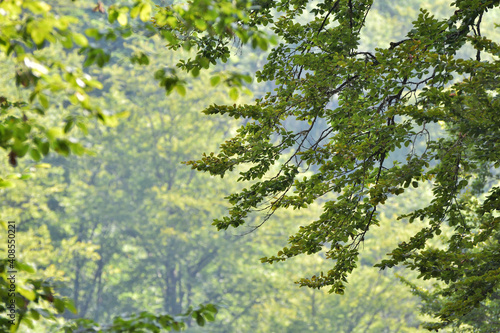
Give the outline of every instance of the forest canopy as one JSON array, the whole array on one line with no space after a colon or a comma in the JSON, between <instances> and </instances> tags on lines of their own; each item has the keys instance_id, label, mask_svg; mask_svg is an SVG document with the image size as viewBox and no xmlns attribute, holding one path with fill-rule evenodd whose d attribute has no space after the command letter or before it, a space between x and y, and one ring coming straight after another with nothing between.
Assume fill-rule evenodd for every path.
<instances>
[{"instance_id":1,"label":"forest canopy","mask_svg":"<svg viewBox=\"0 0 500 333\"><path fill-rule=\"evenodd\" d=\"M106 277L105 266L124 271L129 282L139 276L115 255L145 259L135 262L145 272L152 271L148 298L160 293L162 315L145 312L108 323L100 329L114 331L131 327L177 329L214 320L216 309L210 304L192 308L193 300L223 294L205 269L243 295L228 273L210 267L211 262L236 270L241 262L219 253L231 253L233 245L206 230L207 216L224 236L231 226L245 233L268 226L289 243L279 251L261 258L264 263L285 262L292 258L327 259L326 270L310 264L296 280L299 285L343 295L356 285L346 285L365 265L360 258L372 248L385 248L384 235L376 230L386 227L412 231L370 264L382 270L402 266L416 272L418 279L401 278L423 301L422 312L436 318L424 327L437 330L448 327L485 331L498 329L500 265L500 193L498 168L500 164L499 36L495 29L500 1L467 0L439 2L447 6L420 9L421 0L399 5L383 0L267 1L196 1L164 5L145 0L124 3L76 1L69 6L61 1L7 0L0 2L0 53L5 87L0 90L0 144L10 169L2 169L0 186L8 203L1 214L30 221L22 230L28 234L33 226L62 244L75 236L71 254L64 258L73 289L70 296L57 294L50 279L26 280L16 299L21 319L30 322L43 316L55 320L54 312L93 312L93 320L100 321L102 295L112 295L107 305L126 295L137 298L141 291L120 289L119 277ZM381 13L400 16L407 8L411 23L402 24L400 34L387 37L383 26L372 30ZM203 181L185 166L177 168L181 161L196 170L231 179ZM208 200L228 191L226 214ZM7 261L2 262L1 298L8 298ZM33 194L25 183L37 173L48 177L29 184L50 192ZM266 50L268 58L249 65L244 56ZM67 331L96 327L92 320L67 325ZM208 117L201 120L191 112L201 110L198 99L214 103L203 111ZM285 223L268 225L272 217L299 222L298 232ZM199 95L185 104L173 98L172 92L187 97L193 90ZM137 221L152 228L146 238L137 226ZM16 269L28 272L34 269L19 260ZM437 282L433 289L424 289L422 279ZM250 298L241 315L260 302ZM208 281L203 291L195 290L202 276ZM262 88L254 101L243 95ZM240 317L236 314L224 323L230 327ZM319 206L322 213L311 221L311 214ZM85 293L85 286L96 288L96 295ZM61 159L50 152L66 157L77 155L79 159ZM48 302L43 311L31 305ZM393 217L387 212L402 202ZM236 66L230 63L235 57L244 58ZM120 139L111 128L128 135ZM2 316L1 327L8 327L8 320ZM208 152L197 160L199 148ZM253 74L261 86L251 85ZM183 225L186 216L196 222ZM106 292L106 288L116 288L120 293ZM430 189L423 198L419 189ZM216 90L208 93L203 84ZM159 54L159 44L167 55ZM42 171L52 165L58 169Z\"/></svg>"}]
</instances>

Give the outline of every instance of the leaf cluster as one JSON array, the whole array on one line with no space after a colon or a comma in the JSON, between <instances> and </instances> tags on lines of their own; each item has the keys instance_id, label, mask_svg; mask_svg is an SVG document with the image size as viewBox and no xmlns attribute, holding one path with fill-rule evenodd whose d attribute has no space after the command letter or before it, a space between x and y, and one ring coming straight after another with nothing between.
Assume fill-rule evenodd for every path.
<instances>
[{"instance_id":1,"label":"leaf cluster","mask_svg":"<svg viewBox=\"0 0 500 333\"><path fill-rule=\"evenodd\" d=\"M491 254L498 253L498 244L493 242L490 247L482 244L495 235L499 228L498 207L499 192L497 186L486 189L486 198L472 204L467 194L472 180L484 164L494 175L498 170L500 134L498 87L498 45L481 30L482 19L490 10L498 10L498 1L455 1L453 15L439 20L423 8L404 39L392 41L386 48L365 51L360 44L360 34L370 13L372 1L355 1L327 1L309 6L308 1L274 1L272 6L277 9L272 28L280 39L279 45L271 51L267 63L257 75L258 80L275 82L277 88L251 105L209 107L205 113L247 118L236 136L222 144L218 154L204 155L201 160L186 162L195 169L222 176L244 164L246 171L240 171L240 180L253 182L248 188L227 198L231 206L228 215L213 222L220 229L241 226L252 211L266 211L264 222L279 208L303 208L315 201L324 201L324 212L318 220L301 227L297 233L289 238L289 246L262 261L271 263L324 250L333 266L329 271L299 280L299 285L315 288L329 286L331 292L344 293L348 275L357 267L359 248L370 229L379 224L379 212L391 197L402 195L410 185L432 184L433 199L427 206L401 215L399 219L411 223L419 219L428 224L406 241L401 243L375 266L384 269L402 264L418 272L423 279L434 278L447 283L459 283L465 292L456 294L454 306L449 304L435 315L443 321L441 327L455 321L492 295L498 287L498 269ZM441 233L445 224L455 231L446 241L446 250L434 250L428 243ZM434 138L428 128L435 124L445 124L448 133ZM291 131L287 129L286 120L308 123L304 130ZM474 57L460 57L459 52L465 45L474 48ZM306 9L315 15L307 21L299 19ZM466 262L474 255L474 270L460 263ZM269 166L279 163L279 171L274 174ZM423 139L424 149L416 147ZM469 249L476 249L475 255L468 253Z\"/></svg>"}]
</instances>

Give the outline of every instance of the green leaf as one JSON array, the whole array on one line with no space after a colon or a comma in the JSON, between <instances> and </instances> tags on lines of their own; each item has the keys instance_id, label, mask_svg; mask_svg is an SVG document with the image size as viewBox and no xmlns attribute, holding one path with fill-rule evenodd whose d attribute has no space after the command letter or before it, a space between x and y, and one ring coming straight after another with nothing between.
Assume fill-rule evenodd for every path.
<instances>
[{"instance_id":1,"label":"green leaf","mask_svg":"<svg viewBox=\"0 0 500 333\"><path fill-rule=\"evenodd\" d=\"M116 9L110 7L109 10L108 21L109 23L113 23L117 20L119 13Z\"/></svg>"},{"instance_id":2,"label":"green leaf","mask_svg":"<svg viewBox=\"0 0 500 333\"><path fill-rule=\"evenodd\" d=\"M176 91L180 94L178 95L185 96L186 94L186 90L185 86L181 84L177 84L175 88L176 88Z\"/></svg>"},{"instance_id":3,"label":"green leaf","mask_svg":"<svg viewBox=\"0 0 500 333\"><path fill-rule=\"evenodd\" d=\"M29 1L22 5L24 5L24 6L35 14L41 14L49 12L51 8L51 6L46 3L42 1Z\"/></svg>"},{"instance_id":4,"label":"green leaf","mask_svg":"<svg viewBox=\"0 0 500 333\"><path fill-rule=\"evenodd\" d=\"M7 181L1 178L0 179L0 188L3 188L14 187L14 185L11 181Z\"/></svg>"},{"instance_id":5,"label":"green leaf","mask_svg":"<svg viewBox=\"0 0 500 333\"><path fill-rule=\"evenodd\" d=\"M73 128L75 123L73 119L68 119L64 127L63 131L65 134L70 132L72 128Z\"/></svg>"},{"instance_id":6,"label":"green leaf","mask_svg":"<svg viewBox=\"0 0 500 333\"><path fill-rule=\"evenodd\" d=\"M207 320L211 322L215 321L215 316L213 314L209 312L205 312L204 315L206 319Z\"/></svg>"},{"instance_id":7,"label":"green leaf","mask_svg":"<svg viewBox=\"0 0 500 333\"><path fill-rule=\"evenodd\" d=\"M205 307L207 311L208 311L214 314L214 315L218 313L218 311L216 307L212 304L207 304Z\"/></svg>"},{"instance_id":8,"label":"green leaf","mask_svg":"<svg viewBox=\"0 0 500 333\"><path fill-rule=\"evenodd\" d=\"M67 157L70 153L70 149L68 143L69 142L65 139L56 139L54 147L54 150L58 153L62 155Z\"/></svg>"},{"instance_id":9,"label":"green leaf","mask_svg":"<svg viewBox=\"0 0 500 333\"><path fill-rule=\"evenodd\" d=\"M30 314L31 312L31 317L32 315L33 319L38 320L40 319L40 315L39 312L34 309L31 309Z\"/></svg>"},{"instance_id":10,"label":"green leaf","mask_svg":"<svg viewBox=\"0 0 500 333\"><path fill-rule=\"evenodd\" d=\"M39 148L43 155L45 156L49 153L50 147L50 143L48 142L42 142L39 146Z\"/></svg>"},{"instance_id":11,"label":"green leaf","mask_svg":"<svg viewBox=\"0 0 500 333\"><path fill-rule=\"evenodd\" d=\"M35 168L47 169L51 168L51 165L48 163L41 163L36 165L35 164Z\"/></svg>"},{"instance_id":12,"label":"green leaf","mask_svg":"<svg viewBox=\"0 0 500 333\"><path fill-rule=\"evenodd\" d=\"M130 14L131 18L136 18L139 14L141 10L142 6L143 5L139 2L131 9Z\"/></svg>"},{"instance_id":13,"label":"green leaf","mask_svg":"<svg viewBox=\"0 0 500 333\"><path fill-rule=\"evenodd\" d=\"M152 9L150 4L148 3L144 3L141 8L140 13L140 19L144 22L148 21L151 19L151 15Z\"/></svg>"},{"instance_id":14,"label":"green leaf","mask_svg":"<svg viewBox=\"0 0 500 333\"><path fill-rule=\"evenodd\" d=\"M76 124L77 127L82 131L84 135L88 135L88 129L85 123L80 121L79 120Z\"/></svg>"},{"instance_id":15,"label":"green leaf","mask_svg":"<svg viewBox=\"0 0 500 333\"><path fill-rule=\"evenodd\" d=\"M200 73L200 69L197 67L196 67L192 69L191 72L192 76L194 77L198 77Z\"/></svg>"},{"instance_id":16,"label":"green leaf","mask_svg":"<svg viewBox=\"0 0 500 333\"><path fill-rule=\"evenodd\" d=\"M204 317L197 312L196 313L195 311L194 316L198 325L202 327L205 325L205 321Z\"/></svg>"},{"instance_id":17,"label":"green leaf","mask_svg":"<svg viewBox=\"0 0 500 333\"><path fill-rule=\"evenodd\" d=\"M268 47L268 42L267 40L263 38L259 38L258 40L258 44L260 48L264 51L267 51Z\"/></svg>"},{"instance_id":18,"label":"green leaf","mask_svg":"<svg viewBox=\"0 0 500 333\"><path fill-rule=\"evenodd\" d=\"M78 45L82 47L84 47L88 46L88 41L86 37L82 34L78 33L73 33L72 35L74 42Z\"/></svg>"},{"instance_id":19,"label":"green leaf","mask_svg":"<svg viewBox=\"0 0 500 333\"><path fill-rule=\"evenodd\" d=\"M102 35L99 31L99 29L95 28L90 28L85 30L85 34L89 37L97 39L99 39L103 36Z\"/></svg>"},{"instance_id":20,"label":"green leaf","mask_svg":"<svg viewBox=\"0 0 500 333\"><path fill-rule=\"evenodd\" d=\"M201 31L205 31L207 29L207 25L205 20L200 19L196 19L198 20L195 20L195 24L196 28L200 30Z\"/></svg>"},{"instance_id":21,"label":"green leaf","mask_svg":"<svg viewBox=\"0 0 500 333\"><path fill-rule=\"evenodd\" d=\"M69 299L65 299L65 308L72 312L73 314L77 314L78 312L74 304L73 300Z\"/></svg>"},{"instance_id":22,"label":"green leaf","mask_svg":"<svg viewBox=\"0 0 500 333\"><path fill-rule=\"evenodd\" d=\"M139 63L143 65L149 65L149 59L147 55L143 53L140 58L140 62Z\"/></svg>"},{"instance_id":23,"label":"green leaf","mask_svg":"<svg viewBox=\"0 0 500 333\"><path fill-rule=\"evenodd\" d=\"M12 151L13 151L16 153L17 157L21 157L25 156L29 149L29 145L30 144L17 141L12 147Z\"/></svg>"},{"instance_id":24,"label":"green leaf","mask_svg":"<svg viewBox=\"0 0 500 333\"><path fill-rule=\"evenodd\" d=\"M237 88L236 87L232 87L229 91L229 95L232 100L235 101L237 100L239 96L239 92Z\"/></svg>"},{"instance_id":25,"label":"green leaf","mask_svg":"<svg viewBox=\"0 0 500 333\"><path fill-rule=\"evenodd\" d=\"M20 287L16 288L16 290L20 295L21 295L27 299L31 301L34 301L36 297L36 293L32 290L27 289Z\"/></svg>"},{"instance_id":26,"label":"green leaf","mask_svg":"<svg viewBox=\"0 0 500 333\"><path fill-rule=\"evenodd\" d=\"M42 157L41 156L38 150L33 148L31 148L29 152L30 155L33 160L37 161L37 162L41 160Z\"/></svg>"},{"instance_id":27,"label":"green leaf","mask_svg":"<svg viewBox=\"0 0 500 333\"><path fill-rule=\"evenodd\" d=\"M243 75L241 76L244 81L248 83L252 83L253 80L251 76L249 75Z\"/></svg>"},{"instance_id":28,"label":"green leaf","mask_svg":"<svg viewBox=\"0 0 500 333\"><path fill-rule=\"evenodd\" d=\"M65 302L62 300L58 298L54 298L54 303L53 301L54 306L59 314L62 314L64 312L65 308Z\"/></svg>"},{"instance_id":29,"label":"green leaf","mask_svg":"<svg viewBox=\"0 0 500 333\"><path fill-rule=\"evenodd\" d=\"M63 130L57 127L50 128L52 129L47 130L46 134L47 138L51 141L54 141L55 139L63 136Z\"/></svg>"},{"instance_id":30,"label":"green leaf","mask_svg":"<svg viewBox=\"0 0 500 333\"><path fill-rule=\"evenodd\" d=\"M38 100L39 98L40 103L45 109L49 108L50 104L49 105L49 100L47 98L43 93L39 93L38 96Z\"/></svg>"},{"instance_id":31,"label":"green leaf","mask_svg":"<svg viewBox=\"0 0 500 333\"><path fill-rule=\"evenodd\" d=\"M70 142L68 144L72 153L76 155L80 156L86 153L87 151L80 143L76 143Z\"/></svg>"},{"instance_id":32,"label":"green leaf","mask_svg":"<svg viewBox=\"0 0 500 333\"><path fill-rule=\"evenodd\" d=\"M29 317L24 317L23 320L23 324L27 326L31 329L35 329L35 327L32 321ZM14 325L12 325L12 327L17 327Z\"/></svg>"},{"instance_id":33,"label":"green leaf","mask_svg":"<svg viewBox=\"0 0 500 333\"><path fill-rule=\"evenodd\" d=\"M130 111L122 111L117 113L114 115L118 118L128 118L130 115Z\"/></svg>"},{"instance_id":34,"label":"green leaf","mask_svg":"<svg viewBox=\"0 0 500 333\"><path fill-rule=\"evenodd\" d=\"M47 32L43 29L34 28L31 32L31 36L35 44L39 45L43 43L44 42L47 35Z\"/></svg>"},{"instance_id":35,"label":"green leaf","mask_svg":"<svg viewBox=\"0 0 500 333\"><path fill-rule=\"evenodd\" d=\"M25 263L20 261L16 261L16 266L18 269L18 270L30 273L35 273L35 269L31 266Z\"/></svg>"},{"instance_id":36,"label":"green leaf","mask_svg":"<svg viewBox=\"0 0 500 333\"><path fill-rule=\"evenodd\" d=\"M210 82L211 86L215 86L218 85L221 80L221 77L218 75L214 76L213 75L210 79Z\"/></svg>"},{"instance_id":37,"label":"green leaf","mask_svg":"<svg viewBox=\"0 0 500 333\"><path fill-rule=\"evenodd\" d=\"M117 19L118 23L122 26L125 26L128 22L128 18L126 13L120 12L117 17Z\"/></svg>"}]
</instances>

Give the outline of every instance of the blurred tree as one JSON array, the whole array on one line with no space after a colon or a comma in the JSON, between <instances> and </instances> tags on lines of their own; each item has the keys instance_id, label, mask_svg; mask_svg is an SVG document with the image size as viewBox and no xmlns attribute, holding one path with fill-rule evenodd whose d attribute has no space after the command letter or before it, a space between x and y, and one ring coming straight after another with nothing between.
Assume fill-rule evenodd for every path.
<instances>
[{"instance_id":1,"label":"blurred tree","mask_svg":"<svg viewBox=\"0 0 500 333\"><path fill-rule=\"evenodd\" d=\"M111 53L122 47L123 40L133 34L135 28L141 34L161 36L150 22L154 7L152 1L144 0L131 2L106 4L102 2L82 1L68 3L64 1L52 1L48 3L38 0L8 0L0 2L0 60L2 64L2 87L0 91L0 145L6 153L5 158L12 167L17 167L26 155L38 163L52 151L62 155L91 153L77 139L74 128L86 134L89 119L97 119L105 125L116 126L118 118L128 116L128 111L118 113L114 110L104 110L98 106L96 89L102 89L103 85L88 74L87 67L94 65L102 67L112 62ZM48 300L59 313L66 308L75 311L70 300L56 298L52 283L42 279L25 281L21 279L18 284L20 292L15 296L20 310L15 326L3 316L1 321L2 329L16 331L21 321L29 325L40 317L34 309L50 295ZM13 216L24 216L23 222L35 221L33 226L45 223L37 218L40 208L55 211L62 208L54 197L47 198L42 207L25 210L18 214L9 215L18 208L25 208L23 202L12 208L9 203L18 204L11 196L2 213L2 218L7 220ZM16 180L24 180L32 174L29 167L14 173L9 170L0 175L0 189L13 194L12 187L21 186ZM183 83L172 71L171 75L156 75L168 92L175 88L182 94L185 90ZM7 263L2 260L0 286L0 295L3 301L8 298L10 285L6 269ZM219 16L226 17L225 23L230 23L232 16L241 11L227 2L220 2L225 5L222 13L219 7L213 11ZM150 61L145 53L138 51L127 55L132 61L146 66ZM173 10L178 19L188 24L195 20L183 11ZM12 262L9 267L25 272L33 270L21 262ZM247 78L241 75L235 75L224 83L238 82ZM209 318L197 310L189 314L196 318ZM170 43L181 43L177 37L167 33ZM242 36L247 35L247 27L235 28ZM24 231L30 230L28 225L16 220ZM238 94L238 89L234 88L229 92L234 96ZM46 315L52 317L53 307L46 307L51 311ZM204 3L192 3L192 9ZM176 22L170 21L164 22L175 26ZM101 250L100 262L105 259ZM64 234L64 226L58 233ZM186 50L192 46L185 44ZM31 292L21 293L23 289ZM39 192L32 196L40 196Z\"/></svg>"},{"instance_id":2,"label":"blurred tree","mask_svg":"<svg viewBox=\"0 0 500 333\"><path fill-rule=\"evenodd\" d=\"M161 36L167 39L171 48L198 49L198 56L193 60L179 60L178 67L188 68L194 76L220 59L227 60L227 54L213 54L204 49L207 45L191 43L186 36L194 25L213 34L237 34L240 38L249 39L252 34L252 27L242 24L235 25L234 30L228 31L232 23L237 21L241 23L247 20L244 14L245 2L235 6L229 1L220 1L207 12L206 7L210 4L205 0L192 1L187 12L182 6L169 7L167 15L164 8L156 7L152 1L143 0L105 5L101 2L86 1L67 3L59 0L49 3L39 0L8 0L0 2L0 60L9 64L8 79L18 88L16 94L2 92L0 96L0 147L7 151L10 164L16 167L18 159L28 155L37 162L52 150L65 156L71 153L80 154L86 152L79 143L69 140L67 134L75 125L85 132L85 120L91 116L106 124L114 124L121 115L105 112L96 105L90 95L93 90L102 88L102 84L87 73L84 68L95 64L101 68L110 62L112 52L120 47L124 39L136 33ZM169 71L159 70L156 76L168 92L177 89L181 94L184 90L183 80L177 76L173 65ZM56 117L60 121L52 128L47 128L42 119L54 111L55 98L63 105ZM223 83L232 86L230 93L235 97L245 76L235 74ZM147 54L139 50L129 55L132 61L145 65L149 63ZM166 30L158 31L150 20L158 26L175 28L181 20L185 29L181 34L175 35ZM257 32L259 42L255 47L267 48L268 41ZM86 57L71 61L68 56L77 53ZM215 18L223 18L222 22L214 23Z\"/></svg>"}]
</instances>

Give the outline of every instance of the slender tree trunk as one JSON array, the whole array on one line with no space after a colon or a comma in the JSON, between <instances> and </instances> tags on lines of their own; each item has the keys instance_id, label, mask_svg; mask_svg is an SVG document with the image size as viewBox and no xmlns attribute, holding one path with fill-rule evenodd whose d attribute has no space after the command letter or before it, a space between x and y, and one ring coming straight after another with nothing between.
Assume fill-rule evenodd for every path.
<instances>
[{"instance_id":1,"label":"slender tree trunk","mask_svg":"<svg viewBox=\"0 0 500 333\"><path fill-rule=\"evenodd\" d=\"M180 276L179 271L176 265L165 264L166 273L165 276L166 281L165 285L164 302L164 309L167 313L174 314L182 313L182 309L180 297L179 297L181 292L180 287Z\"/></svg>"},{"instance_id":2,"label":"slender tree trunk","mask_svg":"<svg viewBox=\"0 0 500 333\"><path fill-rule=\"evenodd\" d=\"M78 309L79 307L79 301L80 281L80 270L81 272L80 260L77 258L75 258L75 277L73 289L73 300L76 308Z\"/></svg>"},{"instance_id":3,"label":"slender tree trunk","mask_svg":"<svg viewBox=\"0 0 500 333\"><path fill-rule=\"evenodd\" d=\"M97 282L97 288L96 305L94 319L97 323L99 320L99 318L101 314L101 310L100 307L102 300L102 288L103 290L102 283L102 268L99 273L99 274Z\"/></svg>"},{"instance_id":4,"label":"slender tree trunk","mask_svg":"<svg viewBox=\"0 0 500 333\"><path fill-rule=\"evenodd\" d=\"M94 278L90 285L88 289L87 288L88 295L85 301L85 303L82 307L80 311L80 315L83 319L86 315L94 293L94 287L102 274L103 267L104 265L104 261L101 254L101 258L98 262L98 266L95 273Z\"/></svg>"}]
</instances>

